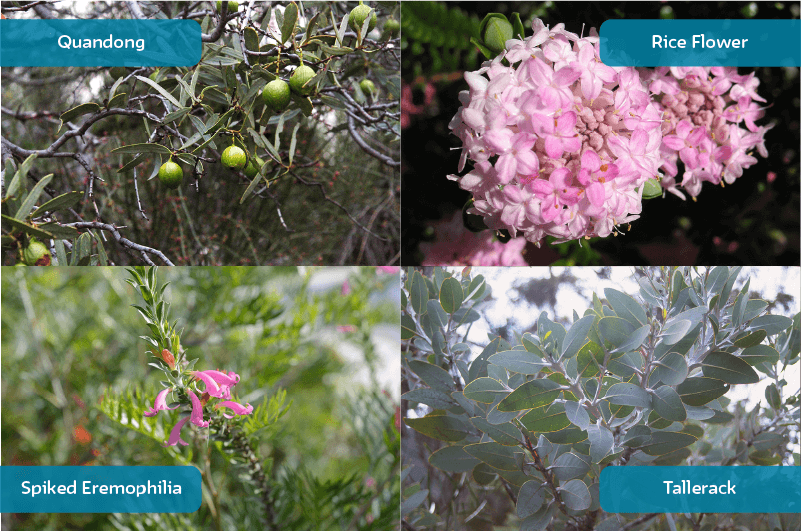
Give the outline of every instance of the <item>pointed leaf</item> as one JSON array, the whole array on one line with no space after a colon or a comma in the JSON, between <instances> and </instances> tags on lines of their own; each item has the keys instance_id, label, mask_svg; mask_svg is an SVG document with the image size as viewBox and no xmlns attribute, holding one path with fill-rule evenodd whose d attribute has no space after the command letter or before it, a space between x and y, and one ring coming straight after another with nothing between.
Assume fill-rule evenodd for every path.
<instances>
[{"instance_id":1,"label":"pointed leaf","mask_svg":"<svg viewBox=\"0 0 801 531\"><path fill-rule=\"evenodd\" d=\"M496 442L504 446L518 446L524 441L520 431L513 423L491 424L483 417L474 417L470 419L474 426L481 431L486 434Z\"/></svg>"},{"instance_id":2,"label":"pointed leaf","mask_svg":"<svg viewBox=\"0 0 801 531\"><path fill-rule=\"evenodd\" d=\"M458 405L449 395L443 392L427 388L418 388L403 394L401 398L409 401L428 405L435 409L449 409Z\"/></svg>"},{"instance_id":3,"label":"pointed leaf","mask_svg":"<svg viewBox=\"0 0 801 531\"><path fill-rule=\"evenodd\" d=\"M135 144L123 146L112 150L111 153L132 153L136 154L145 153L155 153L169 155L172 153L170 149L160 144L146 143L139 144Z\"/></svg>"},{"instance_id":4,"label":"pointed leaf","mask_svg":"<svg viewBox=\"0 0 801 531\"><path fill-rule=\"evenodd\" d=\"M693 406L702 406L722 396L729 390L729 386L722 380L706 377L693 377L687 379L681 384L676 389L682 401L686 404Z\"/></svg>"},{"instance_id":5,"label":"pointed leaf","mask_svg":"<svg viewBox=\"0 0 801 531\"><path fill-rule=\"evenodd\" d=\"M447 393L455 390L455 385L452 376L446 371L438 366L419 360L413 360L409 362L409 366L413 372L419 376L422 381L429 385L432 389L436 389Z\"/></svg>"},{"instance_id":6,"label":"pointed leaf","mask_svg":"<svg viewBox=\"0 0 801 531\"><path fill-rule=\"evenodd\" d=\"M422 418L408 418L404 420L406 425L425 435L435 439L447 442L456 442L464 439L471 431L471 427L457 418L450 415L430 415Z\"/></svg>"},{"instance_id":7,"label":"pointed leaf","mask_svg":"<svg viewBox=\"0 0 801 531\"><path fill-rule=\"evenodd\" d=\"M481 461L464 452L464 447L458 446L446 446L432 454L429 458L429 463L433 466L446 472L455 473L469 472Z\"/></svg>"},{"instance_id":8,"label":"pointed leaf","mask_svg":"<svg viewBox=\"0 0 801 531\"><path fill-rule=\"evenodd\" d=\"M611 386L603 398L612 404L639 407L651 407L651 398L645 390L638 386L630 383L622 382Z\"/></svg>"},{"instance_id":9,"label":"pointed leaf","mask_svg":"<svg viewBox=\"0 0 801 531\"><path fill-rule=\"evenodd\" d=\"M33 219L46 212L53 212L70 208L78 204L83 196L83 192L73 191L58 196L46 202L36 209L31 215Z\"/></svg>"},{"instance_id":10,"label":"pointed leaf","mask_svg":"<svg viewBox=\"0 0 801 531\"><path fill-rule=\"evenodd\" d=\"M766 316L757 317L750 322L749 329L756 330L765 330L768 336L777 334L788 328L792 325L792 319L784 316L776 315L764 315Z\"/></svg>"},{"instance_id":11,"label":"pointed leaf","mask_svg":"<svg viewBox=\"0 0 801 531\"><path fill-rule=\"evenodd\" d=\"M586 461L577 454L570 452L561 455L555 460L553 465L550 467L556 477L560 481L566 481L572 479L583 477L590 469L590 463Z\"/></svg>"},{"instance_id":12,"label":"pointed leaf","mask_svg":"<svg viewBox=\"0 0 801 531\"><path fill-rule=\"evenodd\" d=\"M653 406L655 411L664 419L680 422L686 421L687 413L677 392L671 387L666 385L658 388L653 392Z\"/></svg>"},{"instance_id":13,"label":"pointed leaf","mask_svg":"<svg viewBox=\"0 0 801 531\"><path fill-rule=\"evenodd\" d=\"M576 511L582 511L588 509L592 503L592 498L585 483L578 479L573 479L562 485L559 489L562 500L569 509Z\"/></svg>"},{"instance_id":14,"label":"pointed leaf","mask_svg":"<svg viewBox=\"0 0 801 531\"><path fill-rule=\"evenodd\" d=\"M607 427L594 425L587 429L587 437L590 444L590 455L593 463L598 463L606 457L612 449L614 445L614 437L612 433Z\"/></svg>"},{"instance_id":15,"label":"pointed leaf","mask_svg":"<svg viewBox=\"0 0 801 531\"><path fill-rule=\"evenodd\" d=\"M489 363L502 367L514 373L529 375L534 375L539 373L546 364L542 359L527 351L521 350L511 350L494 354L488 358Z\"/></svg>"},{"instance_id":16,"label":"pointed leaf","mask_svg":"<svg viewBox=\"0 0 801 531\"><path fill-rule=\"evenodd\" d=\"M565 337L562 343L561 354L561 358L571 358L576 355L581 347L588 341L587 336L594 322L594 316L590 315L582 318L575 322L566 333Z\"/></svg>"},{"instance_id":17,"label":"pointed leaf","mask_svg":"<svg viewBox=\"0 0 801 531\"><path fill-rule=\"evenodd\" d=\"M583 430L586 430L590 424L590 420L589 415L584 407L577 402L569 401L564 403L565 413L572 424Z\"/></svg>"},{"instance_id":18,"label":"pointed leaf","mask_svg":"<svg viewBox=\"0 0 801 531\"><path fill-rule=\"evenodd\" d=\"M524 383L498 404L497 410L509 412L535 408L552 403L560 393L561 386L553 381L546 379L539 379Z\"/></svg>"},{"instance_id":19,"label":"pointed leaf","mask_svg":"<svg viewBox=\"0 0 801 531\"><path fill-rule=\"evenodd\" d=\"M656 366L651 373L650 382L652 386L660 381L668 385L677 386L684 381L688 375L688 367L685 358L676 352L671 352L663 356L659 361L660 365Z\"/></svg>"},{"instance_id":20,"label":"pointed leaf","mask_svg":"<svg viewBox=\"0 0 801 531\"><path fill-rule=\"evenodd\" d=\"M448 277L443 281L440 289L439 298L442 307L447 313L452 314L460 308L464 299L464 295L463 290L459 281L452 277Z\"/></svg>"},{"instance_id":21,"label":"pointed leaf","mask_svg":"<svg viewBox=\"0 0 801 531\"><path fill-rule=\"evenodd\" d=\"M750 365L753 366L764 362L772 365L778 362L780 358L778 351L774 348L768 345L762 345L758 345L747 348L739 354L739 358L745 361Z\"/></svg>"},{"instance_id":22,"label":"pointed leaf","mask_svg":"<svg viewBox=\"0 0 801 531\"><path fill-rule=\"evenodd\" d=\"M494 442L482 443L467 445L464 448L467 453L491 466L500 470L504 470L515 471L519 468L514 457L514 452L512 447L504 446Z\"/></svg>"},{"instance_id":23,"label":"pointed leaf","mask_svg":"<svg viewBox=\"0 0 801 531\"><path fill-rule=\"evenodd\" d=\"M704 376L717 379L732 384L758 383L759 377L755 371L743 360L731 354L721 351L717 351L709 354L702 362L702 368Z\"/></svg>"},{"instance_id":24,"label":"pointed leaf","mask_svg":"<svg viewBox=\"0 0 801 531\"><path fill-rule=\"evenodd\" d=\"M28 217L45 188L53 178L53 174L49 174L39 180L34 186L22 202L15 216L16 219L23 220Z\"/></svg>"},{"instance_id":25,"label":"pointed leaf","mask_svg":"<svg viewBox=\"0 0 801 531\"><path fill-rule=\"evenodd\" d=\"M648 323L647 317L645 311L634 298L626 294L611 288L605 288L604 293L606 298L617 315L618 316L628 321L636 328L642 327Z\"/></svg>"},{"instance_id":26,"label":"pointed leaf","mask_svg":"<svg viewBox=\"0 0 801 531\"><path fill-rule=\"evenodd\" d=\"M296 3L293 2L285 7L283 23L281 26L281 32L282 44L287 42L293 35L298 18L298 7Z\"/></svg>"},{"instance_id":27,"label":"pointed leaf","mask_svg":"<svg viewBox=\"0 0 801 531\"><path fill-rule=\"evenodd\" d=\"M92 102L79 105L63 113L60 118L62 123L66 123L71 121L75 118L79 116L100 111L102 107L96 103L90 103Z\"/></svg>"},{"instance_id":28,"label":"pointed leaf","mask_svg":"<svg viewBox=\"0 0 801 531\"><path fill-rule=\"evenodd\" d=\"M698 438L689 434L681 432L654 432L649 442L642 446L642 451L646 454L652 456L658 456L666 454L688 446L696 442Z\"/></svg>"},{"instance_id":29,"label":"pointed leaf","mask_svg":"<svg viewBox=\"0 0 801 531\"><path fill-rule=\"evenodd\" d=\"M136 75L135 77L141 81L149 85L155 89L163 96L175 106L176 108L181 107L180 103L165 89L157 83L146 77Z\"/></svg>"},{"instance_id":30,"label":"pointed leaf","mask_svg":"<svg viewBox=\"0 0 801 531\"><path fill-rule=\"evenodd\" d=\"M472 381L464 390L464 394L468 399L483 403L492 404L499 395L507 396L510 392L500 381L487 377L481 377Z\"/></svg>"}]
</instances>

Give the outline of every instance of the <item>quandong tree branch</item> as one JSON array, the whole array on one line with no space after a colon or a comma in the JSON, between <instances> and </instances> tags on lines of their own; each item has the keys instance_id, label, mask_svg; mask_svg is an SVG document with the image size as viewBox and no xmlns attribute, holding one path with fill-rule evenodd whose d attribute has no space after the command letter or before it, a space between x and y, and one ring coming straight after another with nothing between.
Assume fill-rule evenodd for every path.
<instances>
[{"instance_id":1,"label":"quandong tree branch","mask_svg":"<svg viewBox=\"0 0 801 531\"><path fill-rule=\"evenodd\" d=\"M72 223L63 224L63 226L71 227L77 229L95 229L110 232L117 242L133 254L133 250L149 265L156 265L148 255L154 255L163 261L167 265L171 266L176 265L166 257L161 251L133 242L122 236L118 228L110 224L99 222L76 222Z\"/></svg>"}]
</instances>

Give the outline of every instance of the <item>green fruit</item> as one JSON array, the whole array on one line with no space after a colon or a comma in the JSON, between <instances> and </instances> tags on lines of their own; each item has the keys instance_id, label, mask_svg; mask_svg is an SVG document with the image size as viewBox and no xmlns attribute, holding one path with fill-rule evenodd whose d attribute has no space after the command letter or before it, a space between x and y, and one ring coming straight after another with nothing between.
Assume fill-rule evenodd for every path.
<instances>
[{"instance_id":1,"label":"green fruit","mask_svg":"<svg viewBox=\"0 0 801 531\"><path fill-rule=\"evenodd\" d=\"M355 31L360 31L362 26L370 13L372 11L372 15L368 27L368 32L373 30L375 28L377 21L377 16L374 9L373 11L368 5L361 4L352 10L349 16L349 26Z\"/></svg>"},{"instance_id":2,"label":"green fruit","mask_svg":"<svg viewBox=\"0 0 801 531\"><path fill-rule=\"evenodd\" d=\"M267 106L275 112L280 112L287 108L290 101L290 87L284 80L276 79L266 85L262 93L262 99Z\"/></svg>"},{"instance_id":3,"label":"green fruit","mask_svg":"<svg viewBox=\"0 0 801 531\"><path fill-rule=\"evenodd\" d=\"M252 179L258 174L262 167L264 163L258 156L253 156L248 162L243 171L246 177Z\"/></svg>"},{"instance_id":4,"label":"green fruit","mask_svg":"<svg viewBox=\"0 0 801 531\"><path fill-rule=\"evenodd\" d=\"M235 170L241 170L247 165L247 156L244 150L236 146L231 145L224 150L221 159L223 164L230 169Z\"/></svg>"},{"instance_id":5,"label":"green fruit","mask_svg":"<svg viewBox=\"0 0 801 531\"><path fill-rule=\"evenodd\" d=\"M362 91L367 95L372 95L376 92L376 88L374 84L371 80L367 79L363 79L359 84Z\"/></svg>"},{"instance_id":6,"label":"green fruit","mask_svg":"<svg viewBox=\"0 0 801 531\"><path fill-rule=\"evenodd\" d=\"M396 19L390 18L385 22L384 27L384 34L385 38L387 38L397 34L400 29L400 24Z\"/></svg>"},{"instance_id":7,"label":"green fruit","mask_svg":"<svg viewBox=\"0 0 801 531\"><path fill-rule=\"evenodd\" d=\"M315 76L315 71L311 68L305 65L302 65L295 69L289 80L289 85L292 91L305 96L310 94L313 90L313 86L303 86Z\"/></svg>"},{"instance_id":8,"label":"green fruit","mask_svg":"<svg viewBox=\"0 0 801 531\"><path fill-rule=\"evenodd\" d=\"M31 238L29 244L23 251L22 257L25 264L31 266L47 266L51 264L51 256L48 249L45 245L34 238Z\"/></svg>"},{"instance_id":9,"label":"green fruit","mask_svg":"<svg viewBox=\"0 0 801 531\"><path fill-rule=\"evenodd\" d=\"M122 67L112 67L109 71L110 76L115 80L125 76L127 75L128 71L126 68Z\"/></svg>"},{"instance_id":10,"label":"green fruit","mask_svg":"<svg viewBox=\"0 0 801 531\"><path fill-rule=\"evenodd\" d=\"M234 1L229 1L228 4L228 13L235 13L237 12L239 7L238 2ZM217 9L218 13L222 13L222 1L218 0L216 6L217 4Z\"/></svg>"},{"instance_id":11,"label":"green fruit","mask_svg":"<svg viewBox=\"0 0 801 531\"><path fill-rule=\"evenodd\" d=\"M180 166L170 160L162 165L158 173L158 178L167 188L174 189L178 188L181 185L183 177L183 172Z\"/></svg>"}]
</instances>

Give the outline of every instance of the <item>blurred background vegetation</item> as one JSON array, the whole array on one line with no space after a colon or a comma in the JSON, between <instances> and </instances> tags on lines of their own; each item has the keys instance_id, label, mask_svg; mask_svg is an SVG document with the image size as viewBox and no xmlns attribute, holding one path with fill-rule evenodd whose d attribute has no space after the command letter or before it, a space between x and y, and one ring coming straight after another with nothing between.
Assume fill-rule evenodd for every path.
<instances>
[{"instance_id":1,"label":"blurred background vegetation","mask_svg":"<svg viewBox=\"0 0 801 531\"><path fill-rule=\"evenodd\" d=\"M256 435L253 444L267 467L274 462L270 480L282 508L290 507L283 529L393 529L397 522L399 436L396 425L399 333L397 325L398 276L372 268L191 268L159 269L159 282L171 282L165 294L189 359L200 357L195 368L232 370L242 376L236 390L241 401L257 407L285 388L288 413ZM163 439L150 438L107 417L99 408L103 400L151 401L159 388L159 372L148 366L148 344L138 337L150 333L132 304L141 304L141 296L123 281L129 274L122 268L2 268L2 465L176 465L183 459L210 460L212 479L219 492L222 529L260 529L261 508L250 485L237 476L243 471L212 445L193 437L189 447L161 447L177 416L165 411L153 419L133 418L154 426ZM46 514L3 514L3 529L215 529L215 520L205 501L197 513L168 515Z\"/></svg>"},{"instance_id":2,"label":"blurred background vegetation","mask_svg":"<svg viewBox=\"0 0 801 531\"><path fill-rule=\"evenodd\" d=\"M477 70L484 59L470 42L470 36L478 37L479 22L488 13L519 14L529 37L533 18L540 18L547 24L565 23L567 31L587 34L592 27L598 29L606 19L691 19L720 18L799 19L799 4L794 2L403 2L402 7L402 139L402 252L404 265L420 265L424 256L417 245L434 239L433 225L458 213L471 195L445 176L457 173L461 145L459 139L450 133L447 125L459 108L458 93L467 88L463 72ZM541 246L527 245L524 256L529 265L716 264L744 264L783 265L796 264L799 251L799 99L799 68L755 68L761 83L757 92L767 100L766 113L759 124L777 124L765 137L769 155L750 168L732 186L720 187L705 186L697 203L670 195L645 202L642 215L623 237L596 238L588 242ZM742 74L752 69L740 68Z\"/></svg>"}]
</instances>

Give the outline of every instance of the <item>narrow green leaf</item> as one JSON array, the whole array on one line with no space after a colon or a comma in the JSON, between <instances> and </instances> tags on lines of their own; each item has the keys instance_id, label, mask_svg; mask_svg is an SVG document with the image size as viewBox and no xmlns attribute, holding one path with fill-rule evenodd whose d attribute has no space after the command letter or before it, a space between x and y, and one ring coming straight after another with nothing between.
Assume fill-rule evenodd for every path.
<instances>
[{"instance_id":1,"label":"narrow green leaf","mask_svg":"<svg viewBox=\"0 0 801 531\"><path fill-rule=\"evenodd\" d=\"M16 219L23 220L29 217L31 211L45 188L53 178L53 174L49 174L39 180L22 202L15 216Z\"/></svg>"},{"instance_id":2,"label":"narrow green leaf","mask_svg":"<svg viewBox=\"0 0 801 531\"><path fill-rule=\"evenodd\" d=\"M3 214L2 219L3 229L9 231L21 230L31 236L37 237L41 240L52 239L53 235L43 230ZM11 230L8 226L14 227Z\"/></svg>"},{"instance_id":3,"label":"narrow green leaf","mask_svg":"<svg viewBox=\"0 0 801 531\"><path fill-rule=\"evenodd\" d=\"M157 83L146 77L136 75L135 77L141 81L154 88L171 103L177 108L181 106L179 102L165 89Z\"/></svg>"},{"instance_id":4,"label":"narrow green leaf","mask_svg":"<svg viewBox=\"0 0 801 531\"><path fill-rule=\"evenodd\" d=\"M426 286L425 281L422 275L418 270L413 272L410 284L410 298L413 310L419 315L421 315L425 309L428 298L428 290Z\"/></svg>"},{"instance_id":5,"label":"narrow green leaf","mask_svg":"<svg viewBox=\"0 0 801 531\"><path fill-rule=\"evenodd\" d=\"M282 44L290 40L294 34L296 25L298 18L298 5L294 2L289 3L284 10L284 15L283 23L281 26L281 30Z\"/></svg>"},{"instance_id":6,"label":"narrow green leaf","mask_svg":"<svg viewBox=\"0 0 801 531\"><path fill-rule=\"evenodd\" d=\"M689 434L681 432L654 432L649 442L642 446L642 451L646 454L652 456L657 456L666 454L688 446L696 442L698 438Z\"/></svg>"},{"instance_id":7,"label":"narrow green leaf","mask_svg":"<svg viewBox=\"0 0 801 531\"><path fill-rule=\"evenodd\" d=\"M750 365L753 366L764 362L772 365L778 362L780 358L779 352L774 348L768 345L761 345L761 344L744 349L739 355L739 358L745 361Z\"/></svg>"},{"instance_id":8,"label":"narrow green leaf","mask_svg":"<svg viewBox=\"0 0 801 531\"><path fill-rule=\"evenodd\" d=\"M293 159L297 142L297 133L300 126L302 122L298 122L295 126L292 133L291 138L289 150L288 154L289 164L291 167ZM290 4L293 5L295 4Z\"/></svg>"},{"instance_id":9,"label":"narrow green leaf","mask_svg":"<svg viewBox=\"0 0 801 531\"><path fill-rule=\"evenodd\" d=\"M89 102L79 105L69 110L64 112L60 117L62 124L72 121L75 118L79 116L100 111L102 107L96 103Z\"/></svg>"},{"instance_id":10,"label":"narrow green leaf","mask_svg":"<svg viewBox=\"0 0 801 531\"><path fill-rule=\"evenodd\" d=\"M135 144L123 146L112 150L111 153L135 154L144 153L155 153L169 155L172 153L170 149L163 145L151 143L142 143L140 144Z\"/></svg>"},{"instance_id":11,"label":"narrow green leaf","mask_svg":"<svg viewBox=\"0 0 801 531\"><path fill-rule=\"evenodd\" d=\"M449 409L458 405L448 394L434 389L424 388L419 388L410 391L402 395L401 398L409 401L428 405L435 409Z\"/></svg>"},{"instance_id":12,"label":"narrow green leaf","mask_svg":"<svg viewBox=\"0 0 801 531\"><path fill-rule=\"evenodd\" d=\"M784 316L776 315L764 315L766 316L757 317L751 321L749 328L753 330L763 330L770 336L777 334L792 326L792 319Z\"/></svg>"}]
</instances>

